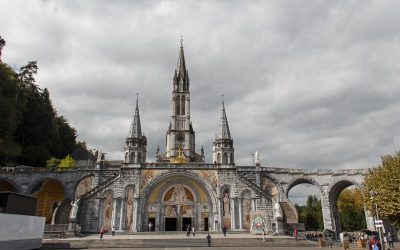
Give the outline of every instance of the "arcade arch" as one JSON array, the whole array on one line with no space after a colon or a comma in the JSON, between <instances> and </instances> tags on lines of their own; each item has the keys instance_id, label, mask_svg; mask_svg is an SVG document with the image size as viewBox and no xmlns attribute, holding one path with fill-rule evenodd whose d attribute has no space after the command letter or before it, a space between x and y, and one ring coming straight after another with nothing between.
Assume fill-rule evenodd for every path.
<instances>
[{"instance_id":1,"label":"arcade arch","mask_svg":"<svg viewBox=\"0 0 400 250\"><path fill-rule=\"evenodd\" d=\"M358 230L366 228L366 220L364 211L361 203L357 204L356 197L354 197L360 189L359 185L349 180L344 179L337 182L330 187L329 192L329 198L332 209L331 212L332 213L333 227L338 234L343 231L343 227L342 223L344 214L346 209L351 210L354 224L353 226L360 227L356 229ZM347 197L353 199L345 201L346 197L342 197L342 201L348 203L340 207L339 202L339 197L343 194L345 190L348 192L352 192L352 197ZM357 194L361 197L361 192Z\"/></svg>"},{"instance_id":2,"label":"arcade arch","mask_svg":"<svg viewBox=\"0 0 400 250\"><path fill-rule=\"evenodd\" d=\"M188 173L169 173L153 180L151 184L143 192L143 198L140 207L142 221L141 224L143 230L147 231L150 221L153 225L155 231L175 231L186 230L188 225L194 226L199 230L207 230L212 226L214 219L214 212L216 205L215 193L212 191L212 187L196 175Z\"/></svg>"},{"instance_id":3,"label":"arcade arch","mask_svg":"<svg viewBox=\"0 0 400 250\"><path fill-rule=\"evenodd\" d=\"M37 198L36 216L41 216L46 218L46 224L68 224L68 218L70 207L71 209L70 201L67 197L64 187L58 180L52 179L46 179L33 186L33 188L31 191L31 195Z\"/></svg>"}]
</instances>

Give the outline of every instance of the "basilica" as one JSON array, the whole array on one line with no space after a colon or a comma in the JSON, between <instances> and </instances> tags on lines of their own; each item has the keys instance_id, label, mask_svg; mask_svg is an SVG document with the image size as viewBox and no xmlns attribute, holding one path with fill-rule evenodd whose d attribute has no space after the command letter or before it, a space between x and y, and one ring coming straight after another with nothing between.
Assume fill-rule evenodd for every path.
<instances>
[{"instance_id":1,"label":"basilica","mask_svg":"<svg viewBox=\"0 0 400 250\"><path fill-rule=\"evenodd\" d=\"M74 169L59 172L43 169L21 166L0 169L0 191L10 191L37 197L36 215L46 217L47 225L66 225L71 233L78 229L82 232L95 233L102 227L109 231L112 227L121 232L162 231L181 231L193 226L199 231L219 231L224 228L233 231L248 231L254 234L265 232L272 234L289 234L295 229L301 229L295 205L288 199L288 193L294 186L304 183L312 184L320 191L324 228L341 232L337 201L340 192L350 186L361 187L366 169L307 169L275 168L262 164L259 160L258 153L255 154L255 165L239 166L235 164L235 150L223 100L221 106L218 131L212 144L212 162L206 163L203 147L199 152L196 148L194 126L191 121L190 104L190 80L185 58L183 46L181 41L178 57L178 63L172 78L172 112L165 136L165 149L157 148L156 162L147 162L147 139L142 130L138 101L137 99L131 126L125 142L123 160L108 160L100 150L93 154L85 150L75 151L72 155L77 164ZM373 229L373 218L366 213L368 227Z\"/></svg>"}]
</instances>

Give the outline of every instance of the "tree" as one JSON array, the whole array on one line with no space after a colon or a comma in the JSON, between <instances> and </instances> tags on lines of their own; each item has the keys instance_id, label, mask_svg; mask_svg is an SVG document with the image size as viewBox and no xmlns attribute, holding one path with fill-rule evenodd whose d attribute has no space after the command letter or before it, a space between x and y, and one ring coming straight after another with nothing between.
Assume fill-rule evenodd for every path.
<instances>
[{"instance_id":1,"label":"tree","mask_svg":"<svg viewBox=\"0 0 400 250\"><path fill-rule=\"evenodd\" d=\"M51 157L50 159L46 161L46 167L51 168L56 168L60 163L60 159L54 158L56 157Z\"/></svg>"},{"instance_id":2,"label":"tree","mask_svg":"<svg viewBox=\"0 0 400 250\"><path fill-rule=\"evenodd\" d=\"M381 218L388 218L393 225L400 226L400 152L397 152L393 155L387 155L382 157L382 164L377 166L378 167L369 170L364 179L364 185L362 190L364 203L373 216L378 212Z\"/></svg>"},{"instance_id":3,"label":"tree","mask_svg":"<svg viewBox=\"0 0 400 250\"><path fill-rule=\"evenodd\" d=\"M57 167L57 171L62 171L72 169L76 166L76 164L73 158L69 155L68 154L65 158L61 159L59 165Z\"/></svg>"},{"instance_id":4,"label":"tree","mask_svg":"<svg viewBox=\"0 0 400 250\"><path fill-rule=\"evenodd\" d=\"M337 205L339 210L339 214L340 222L341 226L344 231L356 231L361 229L366 228L366 223L364 209L364 205L362 201L362 195L360 189L347 189L342 191L338 199Z\"/></svg>"},{"instance_id":5,"label":"tree","mask_svg":"<svg viewBox=\"0 0 400 250\"><path fill-rule=\"evenodd\" d=\"M322 213L321 200L316 197L318 196L315 196L309 195L307 199L306 205L302 206L295 205L299 215L299 222L305 224L305 228L309 230L318 230L323 228L323 217Z\"/></svg>"}]
</instances>

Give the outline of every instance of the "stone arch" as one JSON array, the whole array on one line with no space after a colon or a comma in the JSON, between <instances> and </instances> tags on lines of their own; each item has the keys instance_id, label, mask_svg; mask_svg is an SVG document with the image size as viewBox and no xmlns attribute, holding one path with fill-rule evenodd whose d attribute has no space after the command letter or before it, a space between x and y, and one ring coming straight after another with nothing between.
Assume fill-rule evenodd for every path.
<instances>
[{"instance_id":1,"label":"stone arch","mask_svg":"<svg viewBox=\"0 0 400 250\"><path fill-rule=\"evenodd\" d=\"M0 191L6 191L15 192L20 191L16 188L18 187L13 181L9 179L4 177L0 177Z\"/></svg>"},{"instance_id":2,"label":"stone arch","mask_svg":"<svg viewBox=\"0 0 400 250\"><path fill-rule=\"evenodd\" d=\"M67 191L65 187L61 181L55 178L42 178L44 179L39 179L33 182L29 193L33 196L37 198L36 216L46 217L46 224L50 224L58 211L57 207L68 202L64 200L68 199L69 200L67 195L68 195ZM63 209L69 209L68 208Z\"/></svg>"},{"instance_id":3,"label":"stone arch","mask_svg":"<svg viewBox=\"0 0 400 250\"><path fill-rule=\"evenodd\" d=\"M180 96L178 96L180 95L176 96L175 103L175 115L180 115Z\"/></svg>"},{"instance_id":4,"label":"stone arch","mask_svg":"<svg viewBox=\"0 0 400 250\"><path fill-rule=\"evenodd\" d=\"M181 115L185 115L185 99L186 99L184 95L182 95L181 98Z\"/></svg>"},{"instance_id":5,"label":"stone arch","mask_svg":"<svg viewBox=\"0 0 400 250\"><path fill-rule=\"evenodd\" d=\"M131 152L130 154L129 163L134 163L135 161L135 152Z\"/></svg>"},{"instance_id":6,"label":"stone arch","mask_svg":"<svg viewBox=\"0 0 400 250\"><path fill-rule=\"evenodd\" d=\"M222 160L222 164L228 164L228 154L229 153L225 152L223 154Z\"/></svg>"},{"instance_id":7,"label":"stone arch","mask_svg":"<svg viewBox=\"0 0 400 250\"><path fill-rule=\"evenodd\" d=\"M206 227L212 226L214 219L214 214L216 214L217 202L216 194L210 183L205 182L203 178L192 172L185 172L174 170L157 176L149 183L144 187L141 193L141 197L139 207L140 214L138 218L139 223L138 224L141 230L147 230L149 214L160 215L160 217L156 216L155 230L164 230L165 228L163 217L164 212L162 207L152 204L153 200L152 195L159 189L165 190L169 187L179 184L189 186L196 197L200 196L195 189L192 189L192 184L199 188L205 197L205 201L207 208L204 210L208 211L207 218L209 222ZM197 210L198 214L194 218L196 227L200 229L201 222L199 221L203 219L204 214ZM154 202L162 205L167 203L160 203L164 192L159 192L155 198ZM201 205L198 201L195 204ZM200 210L203 211L203 206Z\"/></svg>"},{"instance_id":8,"label":"stone arch","mask_svg":"<svg viewBox=\"0 0 400 250\"><path fill-rule=\"evenodd\" d=\"M293 179L289 182L285 191L285 198L288 199L289 192L293 187L298 185L301 184L310 184L316 186L320 191L322 195L323 191L323 190L321 186L314 178L306 176L300 176L302 177L297 177Z\"/></svg>"},{"instance_id":9,"label":"stone arch","mask_svg":"<svg viewBox=\"0 0 400 250\"><path fill-rule=\"evenodd\" d=\"M338 236L342 230L341 227L340 223L339 212L337 207L337 203L339 196L342 191L348 187L352 186L356 186L357 188L361 188L361 185L355 181L349 178L344 177L337 180L328 187L329 202L331 205L331 209L332 223L333 223L332 227Z\"/></svg>"},{"instance_id":10,"label":"stone arch","mask_svg":"<svg viewBox=\"0 0 400 250\"><path fill-rule=\"evenodd\" d=\"M75 200L80 198L81 196L89 191L93 188L94 174L95 173L90 173L79 178L76 183L74 187L74 198ZM90 182L89 178L92 179ZM82 183L85 182L87 183ZM82 186L83 184L83 188Z\"/></svg>"}]
</instances>

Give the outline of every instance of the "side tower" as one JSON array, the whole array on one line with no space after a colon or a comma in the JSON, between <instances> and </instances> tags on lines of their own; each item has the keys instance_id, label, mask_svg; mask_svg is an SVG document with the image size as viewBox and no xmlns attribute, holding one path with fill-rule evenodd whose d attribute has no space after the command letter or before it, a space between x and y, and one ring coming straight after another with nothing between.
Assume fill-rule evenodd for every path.
<instances>
[{"instance_id":1,"label":"side tower","mask_svg":"<svg viewBox=\"0 0 400 250\"><path fill-rule=\"evenodd\" d=\"M220 121L219 131L213 143L213 163L217 164L230 165L234 165L234 155L233 140L231 137L227 118L224 105L224 101L222 101L222 109Z\"/></svg>"},{"instance_id":2,"label":"side tower","mask_svg":"<svg viewBox=\"0 0 400 250\"><path fill-rule=\"evenodd\" d=\"M136 106L134 115L129 134L126 140L126 145L124 149L125 158L124 163L146 163L146 155L147 151L146 149L147 145L147 141L146 137L142 133L140 119L138 103L138 98L136 101Z\"/></svg>"},{"instance_id":3,"label":"side tower","mask_svg":"<svg viewBox=\"0 0 400 250\"><path fill-rule=\"evenodd\" d=\"M157 155L157 162L167 162L172 161L177 157L184 157L187 162L203 162L203 157L195 152L195 135L190 118L190 97L189 84L190 84L188 72L186 68L183 45L181 40L177 67L174 73L173 81L172 102L172 116L166 136L166 152L162 154Z\"/></svg>"}]
</instances>

